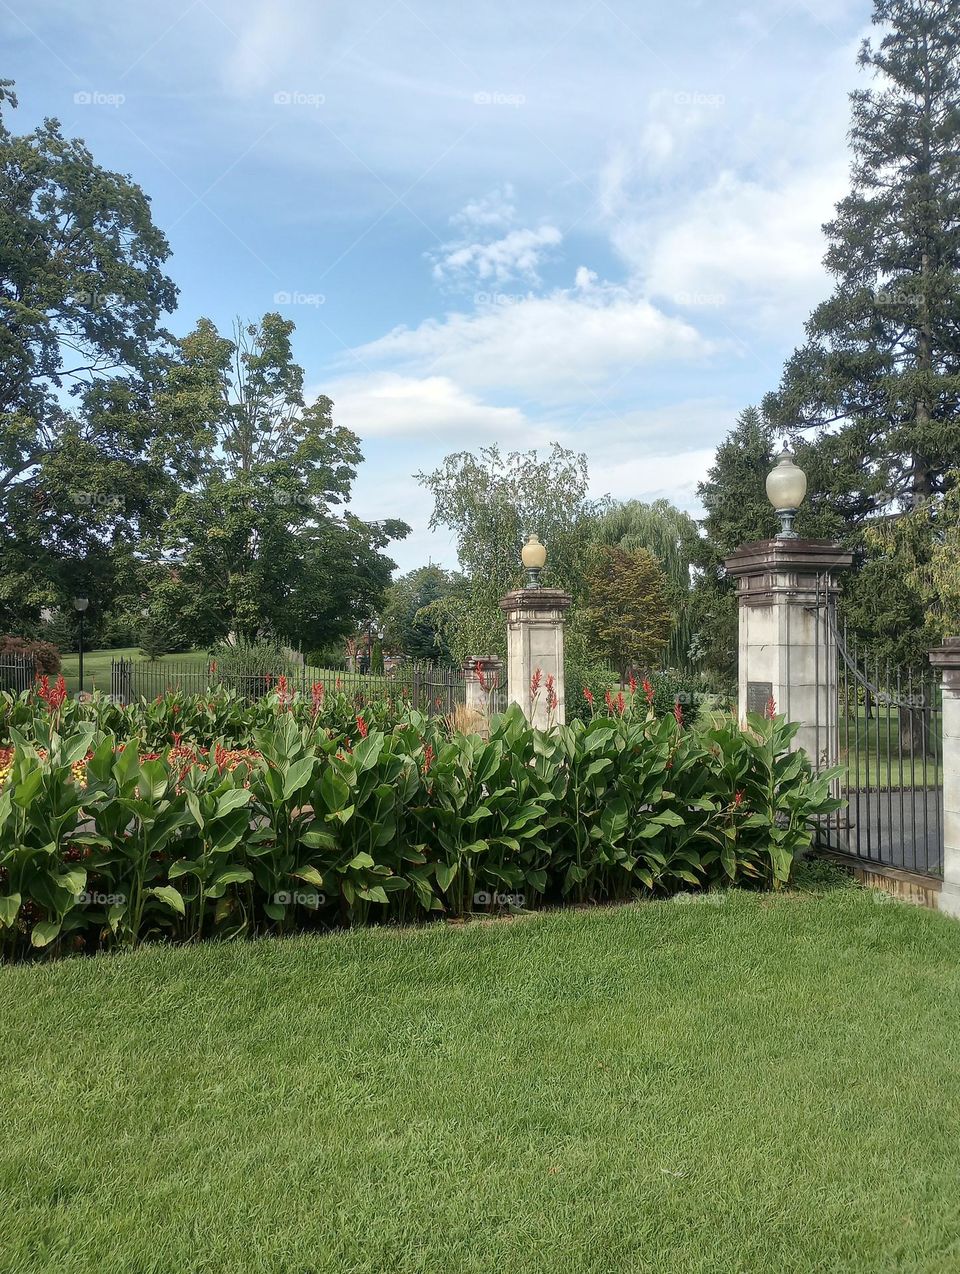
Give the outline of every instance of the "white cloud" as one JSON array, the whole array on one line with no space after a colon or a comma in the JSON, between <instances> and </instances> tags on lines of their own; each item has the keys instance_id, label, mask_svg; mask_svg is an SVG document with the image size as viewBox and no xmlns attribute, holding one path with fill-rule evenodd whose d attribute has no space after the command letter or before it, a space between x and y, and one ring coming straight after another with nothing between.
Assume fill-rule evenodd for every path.
<instances>
[{"instance_id":1,"label":"white cloud","mask_svg":"<svg viewBox=\"0 0 960 1274\"><path fill-rule=\"evenodd\" d=\"M492 283L504 285L515 280L533 284L539 283L538 267L551 250L562 243L562 232L553 224L543 224L536 228L518 227L514 188L508 183L481 197L468 201L460 211L450 218L450 222L459 232L458 236L427 256L433 261L432 276L437 283L457 285ZM506 232L493 239L488 236L498 231Z\"/></svg>"},{"instance_id":2,"label":"white cloud","mask_svg":"<svg viewBox=\"0 0 960 1274\"><path fill-rule=\"evenodd\" d=\"M727 435L740 408L720 399L700 398L669 402L660 406L623 411L614 418L602 417L585 422L581 436L565 440L571 446L581 445L590 456L591 489L595 495L609 494L616 498L651 501L665 496L689 511L697 509L696 484L704 478L716 451L713 442Z\"/></svg>"},{"instance_id":3,"label":"white cloud","mask_svg":"<svg viewBox=\"0 0 960 1274\"><path fill-rule=\"evenodd\" d=\"M529 429L529 423L519 408L494 406L481 401L444 376L411 377L388 372L341 378L327 389L335 404L337 423L355 431L361 438L414 437L432 437L444 443L464 437L481 435L487 442L494 436L510 437Z\"/></svg>"},{"instance_id":4,"label":"white cloud","mask_svg":"<svg viewBox=\"0 0 960 1274\"><path fill-rule=\"evenodd\" d=\"M825 245L821 227L848 184L846 165L842 160L813 170L788 173L779 184L765 185L724 171L712 184L687 202L678 218L652 232L650 225L623 224L614 231L614 242L625 258L640 269L650 295L689 308L711 305L740 309L758 306L757 318L765 322L769 307L801 311L825 294L828 279L821 263Z\"/></svg>"},{"instance_id":5,"label":"white cloud","mask_svg":"<svg viewBox=\"0 0 960 1274\"><path fill-rule=\"evenodd\" d=\"M490 243L466 243L445 245L433 268L433 277L438 282L459 281L494 282L502 285L518 279L532 283L539 282L538 267L549 249L562 243L562 235L559 229L549 224L536 229L517 229Z\"/></svg>"},{"instance_id":6,"label":"white cloud","mask_svg":"<svg viewBox=\"0 0 960 1274\"><path fill-rule=\"evenodd\" d=\"M686 321L666 315L647 300L617 286L597 283L589 271L579 270L576 289L558 289L543 297L530 296L503 304L484 304L471 313L451 312L442 319L428 319L415 328L400 327L354 351L366 364L388 363L394 368L422 375L436 372L472 389L495 387L526 394L544 401L555 401L586 390L589 402L592 387L626 375L633 367L654 362L704 360L717 348Z\"/></svg>"},{"instance_id":7,"label":"white cloud","mask_svg":"<svg viewBox=\"0 0 960 1274\"><path fill-rule=\"evenodd\" d=\"M516 219L515 195L514 188L509 182L483 196L468 201L460 211L451 218L451 224L461 229L467 237L483 230L503 230L513 225Z\"/></svg>"}]
</instances>

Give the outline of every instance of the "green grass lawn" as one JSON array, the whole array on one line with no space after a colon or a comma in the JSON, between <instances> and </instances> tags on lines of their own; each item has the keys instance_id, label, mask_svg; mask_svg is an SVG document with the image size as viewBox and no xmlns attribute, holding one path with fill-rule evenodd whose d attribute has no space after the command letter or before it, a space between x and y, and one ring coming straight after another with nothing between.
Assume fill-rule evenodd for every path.
<instances>
[{"instance_id":1,"label":"green grass lawn","mask_svg":"<svg viewBox=\"0 0 960 1274\"><path fill-rule=\"evenodd\" d=\"M140 662L144 659L138 647L84 651L84 687L88 692L96 688L104 693L110 693L111 661L123 659ZM328 669L306 666L304 673L308 680L323 680L332 689L339 676L351 688L359 688L370 694L395 690L397 684L383 676L343 672L336 669ZM207 666L211 657L204 650L163 656L157 662L164 665L173 665L178 672L193 669L204 670ZM62 670L69 693L75 694L79 687L79 655L75 653L62 656ZM185 688L188 692L196 692L201 684L191 675ZM176 687L176 677L171 674L171 687Z\"/></svg>"},{"instance_id":2,"label":"green grass lawn","mask_svg":"<svg viewBox=\"0 0 960 1274\"><path fill-rule=\"evenodd\" d=\"M66 1274L259 1274L545 1271L755 1272L943 1272L960 1270L960 928L943 917L844 889L819 895L727 896L721 901L558 913L503 922L181 949L143 949L133 955L0 970L0 1089L5 1126L0 1146L1 1270Z\"/></svg>"},{"instance_id":3,"label":"green grass lawn","mask_svg":"<svg viewBox=\"0 0 960 1274\"><path fill-rule=\"evenodd\" d=\"M924 758L922 751L915 743L912 756L909 737L905 738L901 759L899 714L896 709L880 706L875 708L871 718L867 720L863 707L859 708L856 717L840 718L839 737L841 761L847 767L850 786L886 789L904 787L935 787L942 784L942 767L939 754L942 750L937 740L937 759L931 754ZM939 731L939 717L930 724Z\"/></svg>"},{"instance_id":4,"label":"green grass lawn","mask_svg":"<svg viewBox=\"0 0 960 1274\"><path fill-rule=\"evenodd\" d=\"M94 688L106 693L110 693L110 679L111 661L122 659L140 661L143 657L138 647L84 651L84 689L91 692ZM75 653L62 655L62 670L69 693L75 694L79 687L79 655ZM209 657L205 652L190 652L190 653L162 656L160 662L205 667Z\"/></svg>"}]
</instances>

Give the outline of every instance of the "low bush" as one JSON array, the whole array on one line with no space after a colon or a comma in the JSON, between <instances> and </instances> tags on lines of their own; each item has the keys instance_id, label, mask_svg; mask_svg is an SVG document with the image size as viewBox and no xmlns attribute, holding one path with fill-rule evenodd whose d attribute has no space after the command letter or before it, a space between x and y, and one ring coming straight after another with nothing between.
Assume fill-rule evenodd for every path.
<instances>
[{"instance_id":1,"label":"low bush","mask_svg":"<svg viewBox=\"0 0 960 1274\"><path fill-rule=\"evenodd\" d=\"M613 698L590 718L544 733L531 729L516 707L493 719L489 737L454 733L443 718L429 719L399 704L370 705L346 719L351 706L316 690L308 702L291 697L282 682L252 708L227 694L188 702L175 697L130 709L101 700L76 705L54 693L41 703L6 696L5 713L11 744L0 756L0 934L8 959L42 949L87 951L154 938L190 939L470 913L567 901L597 902L723 885L780 886L788 879L795 855L810 844L813 818L837 807L828 790L832 774L815 776L804 753L787 750L796 728L781 719L752 718L745 729L727 715L687 728L680 710L659 716L642 695Z\"/></svg>"},{"instance_id":2,"label":"low bush","mask_svg":"<svg viewBox=\"0 0 960 1274\"><path fill-rule=\"evenodd\" d=\"M57 647L46 641L9 635L0 637L0 656L7 654L21 654L33 660L35 675L57 675L61 668L61 656Z\"/></svg>"}]
</instances>

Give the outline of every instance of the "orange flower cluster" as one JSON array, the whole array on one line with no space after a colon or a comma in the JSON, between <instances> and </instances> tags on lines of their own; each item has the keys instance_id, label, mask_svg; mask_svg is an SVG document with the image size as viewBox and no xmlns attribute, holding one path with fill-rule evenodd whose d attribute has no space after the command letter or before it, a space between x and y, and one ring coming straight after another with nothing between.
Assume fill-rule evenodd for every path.
<instances>
[{"instance_id":1,"label":"orange flower cluster","mask_svg":"<svg viewBox=\"0 0 960 1274\"><path fill-rule=\"evenodd\" d=\"M178 742L166 753L166 758L171 767L178 772L180 782L193 767L205 773L210 765L209 750L182 745ZM221 772L227 771L232 772L242 763L252 767L263 761L262 753L252 748L228 749L218 744L214 751L213 762ZM0 749L0 790L8 777L13 766L14 749L8 746ZM72 764L71 769L73 780L82 787L86 784L86 767L93 754L92 749L81 759ZM163 758L163 753L151 752L139 754L140 763ZM38 748L37 754L41 761L46 761L48 753L46 749ZM123 752L123 744L115 750Z\"/></svg>"}]
</instances>

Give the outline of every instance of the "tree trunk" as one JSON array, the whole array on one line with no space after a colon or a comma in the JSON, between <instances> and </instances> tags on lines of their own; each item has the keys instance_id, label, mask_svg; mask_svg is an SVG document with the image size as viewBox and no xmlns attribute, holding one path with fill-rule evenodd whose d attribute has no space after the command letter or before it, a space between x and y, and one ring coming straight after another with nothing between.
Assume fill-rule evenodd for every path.
<instances>
[{"instance_id":1,"label":"tree trunk","mask_svg":"<svg viewBox=\"0 0 960 1274\"><path fill-rule=\"evenodd\" d=\"M935 753L935 743L931 729L931 715L924 707L901 704L899 708L899 727L900 751L907 766L912 756L919 760L925 755L930 756Z\"/></svg>"}]
</instances>

